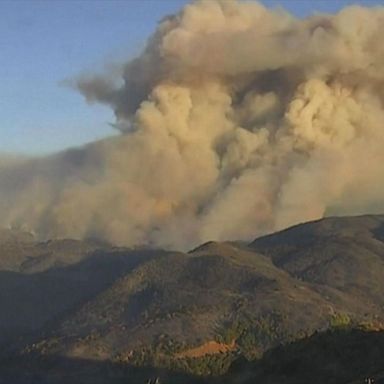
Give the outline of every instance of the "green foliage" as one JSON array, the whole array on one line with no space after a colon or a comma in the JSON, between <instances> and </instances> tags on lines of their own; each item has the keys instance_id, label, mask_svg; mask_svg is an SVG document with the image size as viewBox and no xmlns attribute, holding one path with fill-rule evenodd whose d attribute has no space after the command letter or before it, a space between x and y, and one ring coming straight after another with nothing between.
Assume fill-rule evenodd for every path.
<instances>
[{"instance_id":1,"label":"green foliage","mask_svg":"<svg viewBox=\"0 0 384 384\"><path fill-rule=\"evenodd\" d=\"M182 370L188 373L201 376L205 376L209 375L216 376L225 374L228 370L232 362L234 361L236 354L232 352L225 353L221 353L206 355L201 357L195 358L190 358L176 359L171 362L170 368L177 370Z\"/></svg>"},{"instance_id":2,"label":"green foliage","mask_svg":"<svg viewBox=\"0 0 384 384\"><path fill-rule=\"evenodd\" d=\"M339 328L320 333L315 333L310 337L277 347L265 353L262 359L252 364L253 377L248 383L270 382L269 378L273 378L272 382L282 384L289 383L334 384L354 382L364 382L363 377L371 377L383 370L382 358L384 351L384 332L367 332L360 329ZM242 369L239 375L245 374Z\"/></svg>"},{"instance_id":3,"label":"green foliage","mask_svg":"<svg viewBox=\"0 0 384 384\"><path fill-rule=\"evenodd\" d=\"M256 317L248 314L240 314L237 318L230 322L227 322L217 329L216 340L223 343L229 344L235 341L241 353L249 359L254 359L261 356L262 352L266 349L272 346L283 339L287 339L287 335L283 326L284 322L284 316L277 312L271 313Z\"/></svg>"},{"instance_id":4,"label":"green foliage","mask_svg":"<svg viewBox=\"0 0 384 384\"><path fill-rule=\"evenodd\" d=\"M330 322L330 327L333 329L348 328L352 326L352 321L349 315L345 313L336 313L331 317Z\"/></svg>"}]
</instances>

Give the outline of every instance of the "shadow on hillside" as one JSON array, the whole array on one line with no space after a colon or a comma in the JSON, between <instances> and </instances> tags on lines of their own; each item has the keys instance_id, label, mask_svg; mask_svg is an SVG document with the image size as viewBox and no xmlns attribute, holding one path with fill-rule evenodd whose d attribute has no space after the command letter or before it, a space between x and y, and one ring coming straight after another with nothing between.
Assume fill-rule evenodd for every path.
<instances>
[{"instance_id":1,"label":"shadow on hillside","mask_svg":"<svg viewBox=\"0 0 384 384\"><path fill-rule=\"evenodd\" d=\"M376 379L375 384L384 382L378 379L384 376L384 331L366 331L358 329L338 329L315 334L308 338L293 342L287 345L277 347L267 352L262 359L256 362L237 361L232 365L229 375L233 382L247 384L256 383L293 384L321 384L364 383L364 378L371 377Z\"/></svg>"},{"instance_id":2,"label":"shadow on hillside","mask_svg":"<svg viewBox=\"0 0 384 384\"><path fill-rule=\"evenodd\" d=\"M150 380L154 381L158 377L161 384L212 384L213 380L201 378L179 372L174 372L164 369L159 369L151 367L140 367L124 366L107 362L93 360L74 359L56 356L46 357L32 357L28 356L15 359L4 360L0 362L0 383L3 384L146 384Z\"/></svg>"},{"instance_id":3,"label":"shadow on hillside","mask_svg":"<svg viewBox=\"0 0 384 384\"><path fill-rule=\"evenodd\" d=\"M85 259L69 265L60 265L52 266L45 270L32 273L27 273L7 271L0 271L0 292L4 292L0 297L0 342L1 346L0 355L4 352L6 345L15 344L21 335L31 335L42 328L46 331L68 313L75 310L86 302L110 286L118 279L131 271L139 265L166 252L161 251L141 250L120 250L112 251L98 250L88 255Z\"/></svg>"},{"instance_id":4,"label":"shadow on hillside","mask_svg":"<svg viewBox=\"0 0 384 384\"><path fill-rule=\"evenodd\" d=\"M146 384L149 380L159 378L162 384L252 384L256 383L271 384L362 384L367 376L376 378L375 384L384 383L380 378L384 376L384 332L340 329L321 333L317 333L308 338L275 348L266 353L261 360L254 362L248 362L241 357L233 363L228 374L223 377L213 378L204 378L164 369L149 367L136 367L93 360L74 359L57 356L46 357L31 355L0 361L0 384Z\"/></svg>"}]
</instances>

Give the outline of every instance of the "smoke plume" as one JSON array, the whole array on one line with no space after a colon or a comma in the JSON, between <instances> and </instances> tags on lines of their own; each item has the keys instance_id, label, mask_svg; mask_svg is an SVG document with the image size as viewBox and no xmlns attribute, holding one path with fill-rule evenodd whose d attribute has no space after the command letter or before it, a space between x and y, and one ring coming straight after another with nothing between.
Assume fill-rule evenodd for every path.
<instances>
[{"instance_id":1,"label":"smoke plume","mask_svg":"<svg viewBox=\"0 0 384 384\"><path fill-rule=\"evenodd\" d=\"M107 104L116 112L116 126L122 134L85 146L43 158L13 161L0 160L0 224L32 230L42 238L61 237L85 238L94 237L125 245L147 244L165 247L187 248L207 240L249 239L300 222L332 214L355 214L383 210L384 196L384 7L366 8L355 6L346 8L335 15L316 15L300 20L282 10L270 10L256 2L202 0L188 5L179 14L163 19L140 57L124 64L120 82L109 73L77 79L76 85L89 101Z\"/></svg>"}]
</instances>

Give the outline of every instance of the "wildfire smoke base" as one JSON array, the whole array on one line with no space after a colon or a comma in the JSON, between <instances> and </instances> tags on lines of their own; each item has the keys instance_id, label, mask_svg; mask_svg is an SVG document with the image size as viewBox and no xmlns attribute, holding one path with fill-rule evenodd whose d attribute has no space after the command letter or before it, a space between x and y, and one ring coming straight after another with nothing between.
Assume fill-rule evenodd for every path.
<instances>
[{"instance_id":1,"label":"wildfire smoke base","mask_svg":"<svg viewBox=\"0 0 384 384\"><path fill-rule=\"evenodd\" d=\"M0 224L34 230L41 238L62 237L96 237L124 245L148 244L165 247L187 248L207 240L247 239L303 221L318 218L330 213L354 214L381 210L384 202L384 44L384 8L349 7L334 15L317 15L301 20L281 10L269 10L257 2L216 1L208 0L187 5L179 14L164 18L139 58L124 64L123 85L118 87L109 74L77 79L76 85L89 101L108 104L114 109L121 134L83 147L40 159L0 161Z\"/></svg>"}]
</instances>

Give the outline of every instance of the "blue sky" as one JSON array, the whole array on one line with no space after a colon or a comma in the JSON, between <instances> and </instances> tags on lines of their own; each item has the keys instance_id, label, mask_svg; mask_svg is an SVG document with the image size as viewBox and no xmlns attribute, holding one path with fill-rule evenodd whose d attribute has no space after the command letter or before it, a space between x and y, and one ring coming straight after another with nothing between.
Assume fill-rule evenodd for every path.
<instances>
[{"instance_id":1,"label":"blue sky","mask_svg":"<svg viewBox=\"0 0 384 384\"><path fill-rule=\"evenodd\" d=\"M88 105L81 96L69 88L62 85L62 81L83 72L100 70L105 63L114 62L131 57L139 53L147 38L155 28L157 23L164 15L175 12L189 1L186 0L14 0L0 0L0 153L11 153L44 154L75 145L79 145L113 133L109 125L114 120L112 111L105 107L97 105ZM298 16L302 17L315 11L334 12L348 4L355 3L369 5L384 4L384 0L282 0L264 0L267 6L283 5L287 9Z\"/></svg>"}]
</instances>

